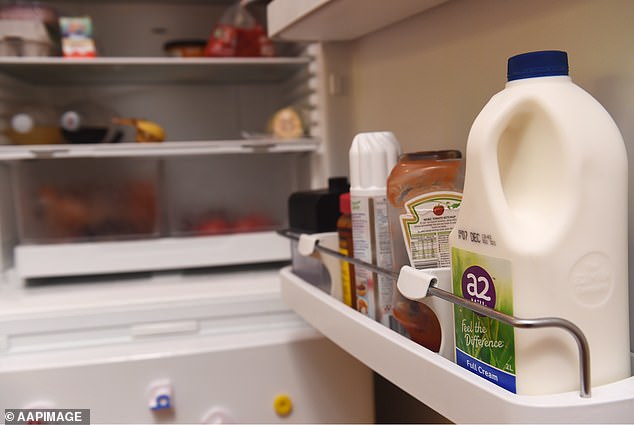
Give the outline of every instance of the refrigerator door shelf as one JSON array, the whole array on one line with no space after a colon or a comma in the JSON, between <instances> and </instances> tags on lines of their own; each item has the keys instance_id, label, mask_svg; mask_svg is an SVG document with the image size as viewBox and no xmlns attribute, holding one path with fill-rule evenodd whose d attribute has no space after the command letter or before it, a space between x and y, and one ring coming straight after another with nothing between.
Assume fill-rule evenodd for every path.
<instances>
[{"instance_id":1,"label":"refrigerator door shelf","mask_svg":"<svg viewBox=\"0 0 634 425\"><path fill-rule=\"evenodd\" d=\"M220 266L281 261L290 261L290 247L288 241L271 231L210 236L200 236L105 242L88 242L61 244L20 245L15 248L15 266L17 274L22 279L147 271Z\"/></svg>"},{"instance_id":2,"label":"refrigerator door shelf","mask_svg":"<svg viewBox=\"0 0 634 425\"><path fill-rule=\"evenodd\" d=\"M371 368L450 420L459 423L469 422L510 423L550 422L601 423L630 421L634 414L634 377L608 385L593 388L592 398L580 398L578 391L546 396L520 396L507 391L473 374L441 356L426 349L382 325L357 312L294 275L289 266L281 270L282 297L296 312L328 338ZM455 409L456 402L468 401L469 409Z\"/></svg>"}]
</instances>

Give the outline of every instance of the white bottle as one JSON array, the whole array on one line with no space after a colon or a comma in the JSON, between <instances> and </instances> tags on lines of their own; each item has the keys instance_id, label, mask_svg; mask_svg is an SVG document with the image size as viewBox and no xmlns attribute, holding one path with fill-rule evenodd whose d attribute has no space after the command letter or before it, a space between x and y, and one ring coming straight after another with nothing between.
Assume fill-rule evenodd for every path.
<instances>
[{"instance_id":1,"label":"white bottle","mask_svg":"<svg viewBox=\"0 0 634 425\"><path fill-rule=\"evenodd\" d=\"M0 131L6 134L8 141L13 144L48 144L61 143L62 139L59 129L56 124L55 119L57 112L55 107L41 103L18 103L14 104L6 103L0 112Z\"/></svg>"},{"instance_id":2,"label":"white bottle","mask_svg":"<svg viewBox=\"0 0 634 425\"><path fill-rule=\"evenodd\" d=\"M369 132L356 135L349 150L351 213L354 257L390 271L392 270L392 260L391 241L388 218L387 185L387 177L396 163L401 151L399 143L391 132ZM361 267L355 267L355 272L357 303L356 309L389 327L392 314L393 280Z\"/></svg>"},{"instance_id":3,"label":"white bottle","mask_svg":"<svg viewBox=\"0 0 634 425\"><path fill-rule=\"evenodd\" d=\"M568 74L567 54L558 50L517 55L508 60L509 80L504 89L492 98L473 123L467 143L465 184L460 216L450 236L454 293L520 318L560 317L575 323L584 333L590 345L591 381L596 386L630 377L627 254L627 166L626 152L621 134L607 111L588 93L573 83ZM455 306L456 361L462 366L518 394L546 394L577 390L579 386L578 349L572 337L561 329L516 329Z\"/></svg>"}]
</instances>

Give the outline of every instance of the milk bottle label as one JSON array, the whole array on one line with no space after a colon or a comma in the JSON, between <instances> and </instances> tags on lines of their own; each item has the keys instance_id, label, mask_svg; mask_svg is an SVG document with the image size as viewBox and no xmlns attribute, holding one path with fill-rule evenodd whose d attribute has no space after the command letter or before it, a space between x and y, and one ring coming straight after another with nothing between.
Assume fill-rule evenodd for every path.
<instances>
[{"instance_id":1,"label":"milk bottle label","mask_svg":"<svg viewBox=\"0 0 634 425\"><path fill-rule=\"evenodd\" d=\"M513 327L456 305L454 309L456 356L456 362L464 368L512 392L516 392L514 331ZM454 294L509 315L513 315L513 300L510 261L483 255L452 247L452 274Z\"/></svg>"},{"instance_id":2,"label":"milk bottle label","mask_svg":"<svg viewBox=\"0 0 634 425\"><path fill-rule=\"evenodd\" d=\"M400 222L410 263L414 267L419 269L430 268L450 267L451 257L449 243L449 235L456 223L461 202L462 194L457 192L432 192L415 197L407 201L404 206L407 213L400 215Z\"/></svg>"}]
</instances>

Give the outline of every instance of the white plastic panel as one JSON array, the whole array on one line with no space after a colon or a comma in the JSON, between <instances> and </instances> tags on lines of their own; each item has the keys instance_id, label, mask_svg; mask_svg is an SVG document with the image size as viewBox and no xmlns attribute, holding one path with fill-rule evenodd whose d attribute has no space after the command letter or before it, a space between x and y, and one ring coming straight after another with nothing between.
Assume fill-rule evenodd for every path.
<instances>
[{"instance_id":1,"label":"white plastic panel","mask_svg":"<svg viewBox=\"0 0 634 425\"><path fill-rule=\"evenodd\" d=\"M365 0L361 3L354 0L274 0L267 8L269 34L289 40L327 41L355 39L433 7L448 0Z\"/></svg>"},{"instance_id":2,"label":"white plastic panel","mask_svg":"<svg viewBox=\"0 0 634 425\"><path fill-rule=\"evenodd\" d=\"M122 278L81 284L77 281L25 288L6 286L0 288L0 387L3 408L49 407L91 409L91 423L152 423L156 422L201 423L210 411L221 409L237 423L328 423L373 423L372 372L359 362L322 337L289 309L279 298L278 270L258 268L186 275L166 275L143 279ZM150 411L149 402L153 390L169 394L174 408L155 412ZM279 395L287 395L293 406L289 416L279 416L273 404ZM345 374L345 383L339 378Z\"/></svg>"},{"instance_id":3,"label":"white plastic panel","mask_svg":"<svg viewBox=\"0 0 634 425\"><path fill-rule=\"evenodd\" d=\"M227 235L153 239L112 242L92 242L68 244L33 245L20 245L15 248L15 261L17 274L23 279L45 277L68 276L162 270L281 261L290 260L290 250L288 241L273 232L257 232Z\"/></svg>"},{"instance_id":4,"label":"white plastic panel","mask_svg":"<svg viewBox=\"0 0 634 425\"><path fill-rule=\"evenodd\" d=\"M8 367L17 354L44 352L51 354L60 349L133 344L138 341L183 339L182 337L223 335L247 331L276 329L281 326L301 329L307 325L280 300L278 275L276 267L256 267L208 269L192 272L177 272L126 274L104 277L84 277L51 279L27 286L7 284L0 287L0 334L5 343L0 350L3 360L1 364Z\"/></svg>"},{"instance_id":5,"label":"white plastic panel","mask_svg":"<svg viewBox=\"0 0 634 425\"><path fill-rule=\"evenodd\" d=\"M204 339L180 341L174 348L166 344L145 344L150 354L139 354L137 350L113 351L86 351L82 353L86 358L95 355L90 364L68 363L62 366L16 368L0 370L0 391L3 395L3 406L10 408L35 407L44 403L50 408L90 408L91 423L204 423L210 413L219 411L236 423L373 423L372 375L370 370L325 339L315 337L314 332L281 330L256 333L251 332ZM169 388L172 408L154 412L149 407L151 392L157 385ZM292 402L292 409L287 416L280 415L274 406L281 395ZM23 357L25 364L38 361L32 357ZM60 352L54 358L68 353Z\"/></svg>"}]
</instances>

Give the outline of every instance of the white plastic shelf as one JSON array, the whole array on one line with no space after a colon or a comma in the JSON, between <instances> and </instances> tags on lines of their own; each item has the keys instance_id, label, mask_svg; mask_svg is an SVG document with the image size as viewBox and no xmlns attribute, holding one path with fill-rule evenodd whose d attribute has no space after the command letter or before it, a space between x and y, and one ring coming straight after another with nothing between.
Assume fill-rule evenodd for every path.
<instances>
[{"instance_id":1,"label":"white plastic shelf","mask_svg":"<svg viewBox=\"0 0 634 425\"><path fill-rule=\"evenodd\" d=\"M520 423L543 422L584 423L631 422L634 417L634 377L612 384L593 388L592 398L580 398L578 391L546 396L522 396L511 393L477 376L359 313L299 278L287 267L281 271L281 287L283 299L302 317L331 340L371 368L410 394L450 420L459 423Z\"/></svg>"},{"instance_id":2,"label":"white plastic shelf","mask_svg":"<svg viewBox=\"0 0 634 425\"><path fill-rule=\"evenodd\" d=\"M267 18L269 35L295 41L321 41L352 40L375 31L443 3L448 0L365 0L361 2L357 0L274 0L267 6Z\"/></svg>"},{"instance_id":3,"label":"white plastic shelf","mask_svg":"<svg viewBox=\"0 0 634 425\"><path fill-rule=\"evenodd\" d=\"M0 72L25 82L36 85L53 84L138 84L173 83L182 82L186 83L269 82L276 82L284 80L309 64L311 59L307 57L239 58L171 58L149 57L105 57L88 59L76 58L70 59L58 57L1 57L0 62Z\"/></svg>"},{"instance_id":4,"label":"white plastic shelf","mask_svg":"<svg viewBox=\"0 0 634 425\"><path fill-rule=\"evenodd\" d=\"M224 235L163 238L124 241L82 242L61 244L19 245L15 248L15 267L19 276L24 279L54 277L163 270L284 261L290 260L290 248L287 240L272 231L259 232Z\"/></svg>"},{"instance_id":5,"label":"white plastic shelf","mask_svg":"<svg viewBox=\"0 0 634 425\"><path fill-rule=\"evenodd\" d=\"M178 156L185 155L209 155L232 154L314 152L318 147L318 140L312 138L288 140L270 139L246 139L211 141L174 141L158 143L106 143L84 144L34 145L12 146L0 146L0 161L42 158L116 157Z\"/></svg>"},{"instance_id":6,"label":"white plastic shelf","mask_svg":"<svg viewBox=\"0 0 634 425\"><path fill-rule=\"evenodd\" d=\"M11 372L16 367L37 367L24 356L40 354L41 366L50 366L58 350L75 350L96 347L91 353L95 358L108 358L117 348L129 357L131 346L152 337L154 341L165 341L175 337L197 336L201 337L243 333L255 330L268 330L291 326L296 329L309 329L280 299L277 269L273 266L242 269L223 269L198 273L155 273L136 276L121 276L117 279L99 279L85 277L32 287L5 284L0 287L0 349L0 372ZM159 351L173 351L176 347L171 344ZM159 352L145 351L146 355L157 356ZM61 361L68 362L68 358L60 357Z\"/></svg>"}]
</instances>

